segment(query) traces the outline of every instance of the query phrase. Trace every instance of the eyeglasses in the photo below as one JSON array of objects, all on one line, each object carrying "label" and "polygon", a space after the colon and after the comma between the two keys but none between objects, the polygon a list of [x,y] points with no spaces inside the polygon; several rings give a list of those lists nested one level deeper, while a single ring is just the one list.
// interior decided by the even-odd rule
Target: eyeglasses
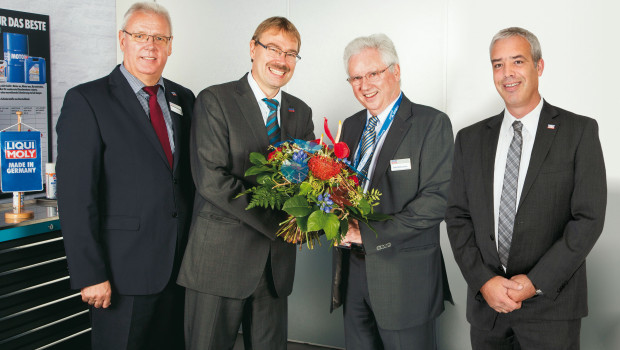
[{"label": "eyeglasses", "polygon": [[366,74],[363,76],[356,76],[347,78],[347,80],[351,85],[355,86],[359,86],[362,82],[364,77],[370,82],[376,82],[380,80],[381,76],[381,74],[385,72],[388,68],[389,68],[394,64],[390,64],[385,68],[383,70],[370,72]]},{"label": "eyeglasses", "polygon": [[261,46],[267,50],[267,55],[271,58],[277,59],[278,58],[283,54],[285,55],[285,59],[291,63],[299,61],[301,58],[298,54],[297,52],[293,51],[284,52],[284,51],[275,46],[269,45],[266,46],[259,41],[255,40],[256,43]]},{"label": "eyeglasses", "polygon": [[132,33],[125,31],[127,30],[121,30],[126,34],[130,35],[133,40],[140,43],[144,43],[148,41],[149,37],[153,38],[153,43],[159,45],[163,45],[161,46],[167,45],[170,40],[173,37],[171,36],[155,35],[151,35],[143,33]]}]

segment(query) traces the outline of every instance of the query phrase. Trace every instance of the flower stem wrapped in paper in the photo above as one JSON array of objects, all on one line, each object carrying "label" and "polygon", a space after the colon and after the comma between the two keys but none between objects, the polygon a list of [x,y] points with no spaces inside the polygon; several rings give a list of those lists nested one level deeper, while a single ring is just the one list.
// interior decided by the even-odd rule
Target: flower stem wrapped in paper
[{"label": "flower stem wrapped in paper", "polygon": [[259,207],[285,211],[288,215],[287,219],[281,223],[277,235],[291,243],[299,243],[306,242],[309,249],[313,249],[316,243],[321,244],[319,239],[320,231],[324,232],[327,239],[333,244],[339,244],[348,231],[348,219],[353,218],[367,224],[371,220],[379,221],[390,219],[388,215],[373,212],[373,207],[377,205],[381,194],[374,189],[364,193],[359,183],[356,171],[347,159],[349,155],[349,147],[343,142],[337,142],[340,135],[340,124],[336,141],[332,137],[325,118],[325,131],[334,146],[327,146],[322,140],[306,141],[296,139],[279,143],[269,147],[273,151],[266,157],[260,153],[252,152],[249,159],[254,165],[246,171],[245,176],[255,176],[259,185],[240,193],[237,197],[244,195],[252,195],[246,210]]}]

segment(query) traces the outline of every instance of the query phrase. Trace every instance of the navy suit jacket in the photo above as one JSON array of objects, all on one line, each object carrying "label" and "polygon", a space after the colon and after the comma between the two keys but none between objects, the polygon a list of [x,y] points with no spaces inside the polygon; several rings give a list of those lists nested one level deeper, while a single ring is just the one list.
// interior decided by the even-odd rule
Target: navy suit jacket
[{"label": "navy suit jacket", "polygon": [[171,169],[148,117],[126,79],[117,66],[109,76],[72,88],[67,92],[56,128],[58,136],[57,172],[59,213],[71,280],[71,287],[78,289],[110,280],[113,289],[121,294],[142,295],[158,293],[174,278],[184,249],[190,222],[194,191],[189,162],[189,136],[194,98],[191,91],[164,78],[167,102],[181,106],[182,116],[171,109],[175,146],[174,165]]}]

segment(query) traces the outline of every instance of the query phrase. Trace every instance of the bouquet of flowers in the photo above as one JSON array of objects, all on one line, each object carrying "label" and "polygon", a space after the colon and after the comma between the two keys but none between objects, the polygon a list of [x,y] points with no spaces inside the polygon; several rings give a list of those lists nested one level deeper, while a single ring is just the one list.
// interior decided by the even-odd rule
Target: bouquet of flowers
[{"label": "bouquet of flowers", "polygon": [[322,140],[306,141],[295,139],[278,143],[268,147],[273,151],[266,157],[260,153],[254,152],[249,155],[253,166],[246,171],[245,176],[256,176],[258,185],[248,189],[237,196],[252,195],[246,210],[259,207],[285,211],[288,215],[287,219],[281,223],[277,235],[283,237],[287,242],[298,243],[306,242],[309,249],[313,249],[316,243],[321,244],[319,238],[321,229],[332,244],[339,244],[347,233],[349,218],[354,218],[368,225],[369,220],[387,220],[390,216],[374,212],[373,207],[377,205],[381,194],[374,189],[364,193],[358,182],[357,172],[347,159],[349,155],[349,147],[343,142],[339,142],[341,123],[336,140],[332,137],[325,118],[325,131],[334,146],[327,146]]}]

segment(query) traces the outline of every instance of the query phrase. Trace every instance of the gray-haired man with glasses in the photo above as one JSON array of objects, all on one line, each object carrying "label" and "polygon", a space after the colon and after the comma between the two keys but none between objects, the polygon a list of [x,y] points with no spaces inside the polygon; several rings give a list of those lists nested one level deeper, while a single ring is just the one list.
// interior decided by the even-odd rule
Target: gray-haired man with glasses
[{"label": "gray-haired man with glasses", "polygon": [[364,190],[375,188],[382,193],[381,202],[374,210],[392,216],[391,220],[371,223],[376,232],[354,220],[349,221],[349,230],[341,247],[334,249],[333,271],[332,310],[343,305],[346,348],[358,350],[391,349],[436,349],[436,319],[444,309],[444,300],[452,302],[440,246],[439,225],[443,218],[449,182],[453,148],[453,135],[450,121],[447,115],[433,108],[413,103],[400,90],[400,66],[394,43],[382,33],[366,37],[359,37],[348,44],[344,52],[344,64],[354,95],[365,109],[346,119],[343,126],[342,139],[352,150],[350,160],[360,173],[359,177]]},{"label": "gray-haired man with glasses", "polygon": [[187,288],[186,301],[185,335],[188,349],[232,349],[241,324],[246,349],[265,350],[286,349],[287,335],[287,297],[292,291],[296,254],[295,246],[274,235],[284,217],[269,210],[254,209],[247,211],[248,197],[234,198],[256,182],[243,176],[251,164],[248,159],[249,152],[267,153],[269,145],[288,139],[313,139],[313,126],[310,109],[305,103],[280,89],[290,80],[299,59],[300,36],[294,25],[284,17],[271,17],[259,25],[250,41],[251,72],[243,76],[240,80],[210,87],[202,91],[197,98],[195,108],[196,113],[191,132],[191,155],[192,169],[197,188],[194,222],[178,282]]},{"label": "gray-haired man with glasses", "polygon": [[57,126],[58,140],[58,196],[63,234],[72,287],[81,290],[82,299],[90,305],[93,349],[183,349],[183,307],[184,289],[175,284],[189,229],[194,192],[189,160],[189,135],[194,99],[192,91],[162,77],[162,72],[172,49],[172,33],[169,13],[161,5],[147,2],[133,4],[125,15],[119,34],[120,47],[123,52],[123,63],[115,68],[109,76],[77,86],[67,92]]}]

